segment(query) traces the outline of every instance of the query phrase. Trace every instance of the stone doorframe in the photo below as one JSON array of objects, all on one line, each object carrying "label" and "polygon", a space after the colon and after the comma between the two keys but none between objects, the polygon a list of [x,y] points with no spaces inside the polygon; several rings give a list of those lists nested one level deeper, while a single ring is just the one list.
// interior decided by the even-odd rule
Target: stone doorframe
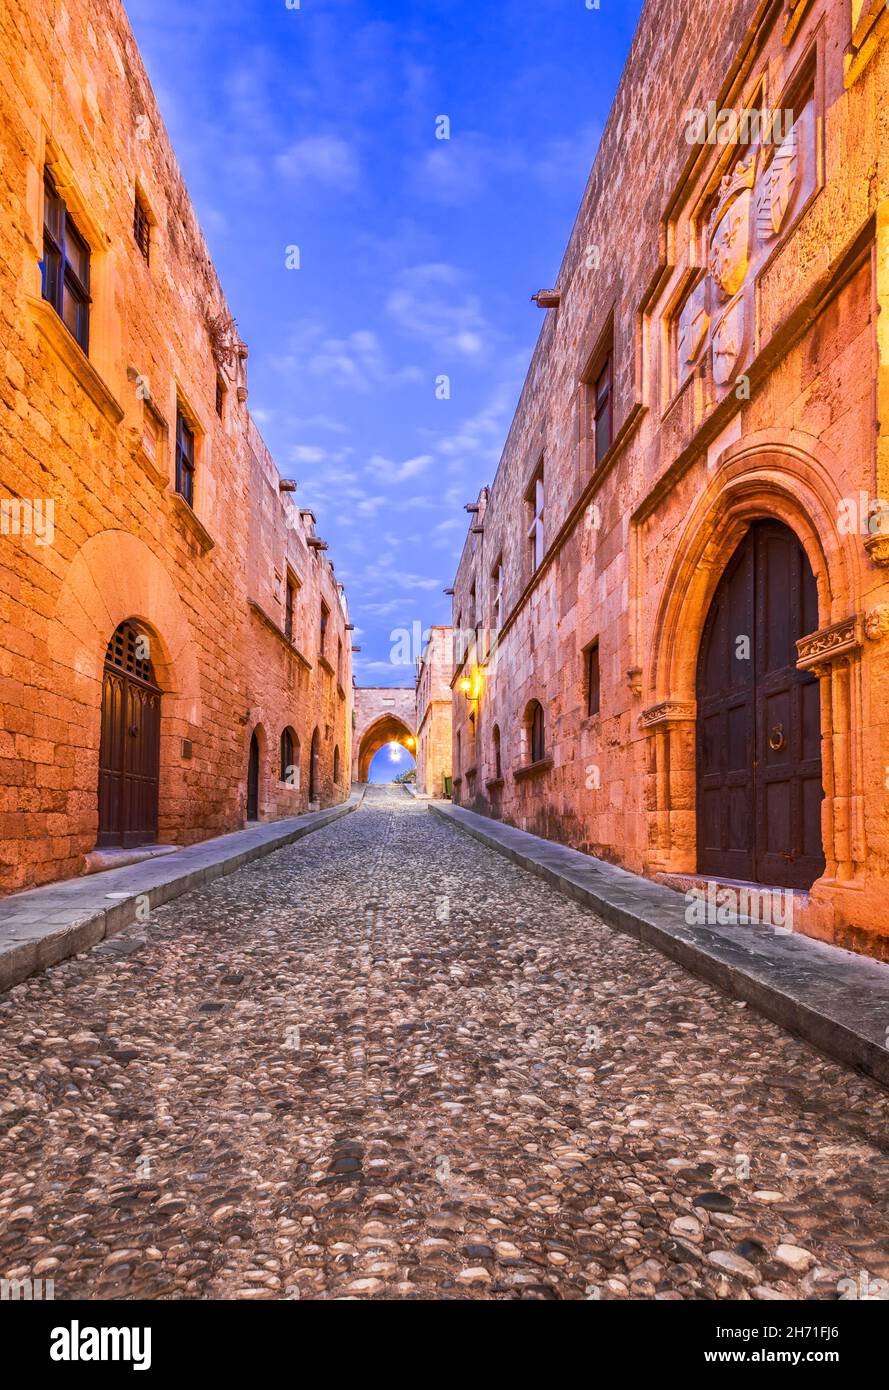
[{"label": "stone doorframe", "polygon": [[751,436],[725,451],[692,509],[666,576],[654,623],[651,664],[644,674],[647,700],[638,725],[647,742],[645,803],[650,827],[646,872],[693,873],[697,870],[696,801],[696,683],[698,654],[705,622],[720,578],[751,522],[767,518],[785,523],[799,538],[817,580],[820,630],[798,642],[799,668],[811,670],[820,679],[823,799],[822,838],[827,869],[818,884],[860,880],[866,852],[864,837],[861,649],[875,624],[858,612],[863,554],[857,537],[841,534],[838,528],[840,493],[834,480],[839,471],[822,444],[795,431],[779,443],[773,434]]}]

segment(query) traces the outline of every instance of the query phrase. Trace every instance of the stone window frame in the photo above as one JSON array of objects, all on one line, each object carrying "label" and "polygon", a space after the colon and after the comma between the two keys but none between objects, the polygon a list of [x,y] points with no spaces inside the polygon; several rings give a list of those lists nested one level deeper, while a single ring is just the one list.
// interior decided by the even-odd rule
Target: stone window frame
[{"label": "stone window frame", "polygon": [[[577,437],[582,479],[587,480],[602,469],[611,454],[616,436],[615,419],[615,305],[612,304],[597,335],[592,349],[581,362],[578,378],[577,403]],[[609,397],[610,415],[609,443],[600,456],[597,452],[596,435],[597,386],[605,369],[610,365]]]},{"label": "stone window frame", "polygon": [[528,557],[529,580],[537,574],[543,563],[546,553],[545,516],[546,512],[545,465],[545,455],[541,454],[524,492],[524,499],[526,511],[525,522],[526,553]]},{"label": "stone window frame", "polygon": [[[26,302],[33,324],[113,427],[120,424],[126,415],[111,384],[122,380],[123,374],[108,252],[112,241],[87,196],[74,167],[44,122],[40,125],[35,156],[29,160],[24,225],[27,266]],[[45,175],[49,175],[81,238],[87,243],[90,253],[90,338],[88,355],[43,296],[41,264],[43,258]]]},{"label": "stone window frame", "polygon": [[[89,242],[82,234],[64,197],[57,188],[50,169],[44,169],[43,210],[42,296],[54,309],[63,324],[87,357],[89,353],[91,308],[90,271],[92,252]],[[71,326],[65,317],[66,295],[76,307],[75,326]],[[69,241],[76,251],[81,252],[84,263],[82,271],[69,253]],[[47,271],[51,255],[55,263],[55,272],[50,276]],[[50,202],[55,205],[58,217],[54,219],[50,213]]]},{"label": "stone window frame", "polygon": [[173,405],[170,418],[177,421],[180,415],[193,435],[194,445],[194,455],[192,475],[192,497],[190,502],[177,486],[177,462],[176,455],[178,432],[178,423],[174,428],[176,432],[171,441],[169,466],[170,470],[169,491],[174,505],[189,524],[199,544],[205,551],[213,546],[214,541],[201,520],[206,505],[207,493],[207,480],[210,458],[209,440],[205,424],[178,379],[174,379],[171,390]]},{"label": "stone window frame", "polygon": [[[583,700],[586,720],[595,720],[601,716],[601,654],[600,639],[598,635],[583,648]],[[595,674],[595,683],[592,681]]]}]

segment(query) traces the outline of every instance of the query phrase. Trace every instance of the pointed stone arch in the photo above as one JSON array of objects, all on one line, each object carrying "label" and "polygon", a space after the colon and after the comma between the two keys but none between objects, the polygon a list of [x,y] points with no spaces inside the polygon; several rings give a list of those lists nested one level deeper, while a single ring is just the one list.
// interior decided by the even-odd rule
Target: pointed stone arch
[{"label": "pointed stone arch", "polygon": [[768,518],[782,522],[799,538],[815,577],[818,591],[819,629],[801,651],[800,660],[821,679],[823,799],[822,830],[827,880],[854,880],[864,859],[862,709],[860,658],[861,638],[862,549],[860,538],[840,532],[841,495],[835,480],[839,470],[829,450],[810,436],[791,431],[779,438],[766,432],[746,438],[724,451],[688,516],[664,581],[652,628],[651,658],[645,678],[646,708],[640,717],[640,729],[650,739],[647,765],[649,832],[648,870],[688,874],[696,871],[696,679],[698,654],[708,612],[723,572],[752,522]]}]

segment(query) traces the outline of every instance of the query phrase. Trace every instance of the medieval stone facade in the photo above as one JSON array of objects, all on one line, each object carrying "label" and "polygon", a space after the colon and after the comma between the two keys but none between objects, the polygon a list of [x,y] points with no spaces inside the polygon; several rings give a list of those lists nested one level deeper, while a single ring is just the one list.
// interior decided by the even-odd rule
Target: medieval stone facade
[{"label": "medieval stone facade", "polygon": [[152,841],[183,844],[243,826],[246,818],[277,818],[347,797],[351,764],[351,646],[345,600],[311,514],[300,510],[291,483],[280,477],[247,411],[246,356],[211,263],[123,8],[116,0],[89,0],[72,7],[36,0],[4,7],[0,21],[0,309],[4,368],[0,385],[0,605],[0,769],[0,889],[9,890],[75,874],[94,862],[93,848],[132,850]]},{"label": "medieval stone facade", "polygon": [[433,626],[429,631],[429,638],[422,656],[418,661],[416,689],[417,767],[416,785],[418,792],[431,797],[445,796],[446,782],[452,775],[452,706],[450,682],[453,671],[453,631],[448,626]]},{"label": "medieval stone facade", "polygon": [[454,626],[469,634],[454,677],[454,779],[459,802],[681,887],[700,875],[776,885],[794,894],[798,929],[877,956],[889,957],[889,417],[889,70],[886,6],[863,0],[679,0],[646,5],[554,291],[539,301],[549,308],[497,475],[479,498],[455,583]]}]

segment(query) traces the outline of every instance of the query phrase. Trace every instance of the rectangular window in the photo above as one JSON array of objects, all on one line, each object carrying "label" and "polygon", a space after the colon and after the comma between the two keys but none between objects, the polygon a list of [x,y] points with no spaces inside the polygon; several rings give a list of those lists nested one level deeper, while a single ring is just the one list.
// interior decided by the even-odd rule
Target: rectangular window
[{"label": "rectangular window", "polygon": [[144,205],[137,194],[135,198],[133,230],[135,240],[146,263],[150,263],[151,225]]},{"label": "rectangular window", "polygon": [[217,415],[221,420],[224,416],[224,404],[226,391],[221,377],[217,376],[216,380],[215,399],[215,407]]},{"label": "rectangular window", "polygon": [[499,557],[491,575],[491,592],[490,625],[494,632],[498,632],[502,621],[503,575],[502,557]]},{"label": "rectangular window", "polygon": [[44,229],[42,275],[42,295],[53,307],[84,352],[89,351],[90,276],[90,249],[76,229],[48,173],[44,182]]},{"label": "rectangular window", "polygon": [[338,638],[337,647],[337,659],[336,672],[338,685],[342,686],[342,669],[343,647],[342,641]]},{"label": "rectangular window", "polygon": [[612,385],[612,359],[610,355],[595,382],[593,407],[594,415],[595,464],[599,465],[610,448],[613,438]]},{"label": "rectangular window", "polygon": [[527,533],[529,554],[532,574],[539,568],[543,560],[545,540],[544,535],[544,481],[542,465],[526,495],[526,500],[530,522]]},{"label": "rectangular window", "polygon": [[288,576],[286,585],[285,608],[285,634],[288,640],[293,640],[294,632],[294,618],[296,594],[296,587],[292,579]]},{"label": "rectangular window", "polygon": [[322,602],[321,607],[319,631],[319,652],[323,655],[325,651],[326,632],[328,627],[329,611],[326,605]]},{"label": "rectangular window", "polygon": [[181,412],[177,410],[176,431],[176,490],[190,506],[194,506],[195,440],[195,435]]},{"label": "rectangular window", "polygon": [[586,709],[587,717],[596,716],[600,711],[600,675],[599,644],[597,640],[586,651]]}]

